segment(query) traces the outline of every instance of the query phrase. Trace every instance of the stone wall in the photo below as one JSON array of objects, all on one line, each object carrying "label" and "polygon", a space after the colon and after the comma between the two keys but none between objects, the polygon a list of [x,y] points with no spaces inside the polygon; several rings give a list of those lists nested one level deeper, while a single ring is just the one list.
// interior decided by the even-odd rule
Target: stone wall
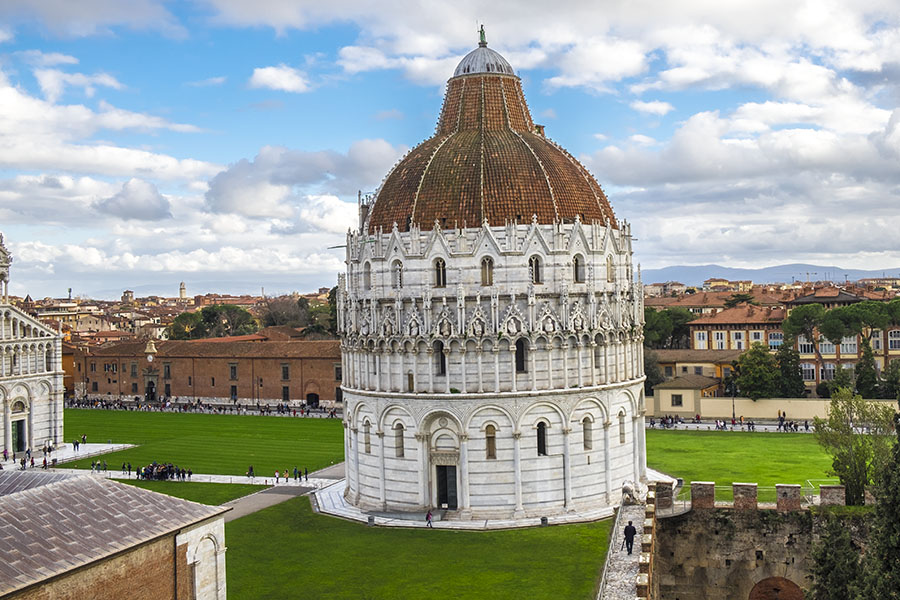
[{"label": "stone wall", "polygon": [[9,596],[9,600],[121,600],[125,598],[132,600],[180,600],[194,597],[189,593],[193,588],[190,569],[185,558],[187,549],[184,545],[176,550],[174,535],[170,535],[69,573]]},{"label": "stone wall", "polygon": [[[810,587],[811,549],[818,539],[824,523],[823,509],[808,510],[802,507],[799,486],[777,485],[778,509],[757,505],[757,484],[733,484],[734,502],[715,505],[713,483],[692,482],[692,508],[688,512],[669,516],[658,514],[653,561],[653,598],[691,600],[737,600],[778,598],[782,600],[800,600],[804,589]],[[863,548],[868,534],[863,516],[845,517],[855,545]],[[843,486],[824,486],[821,498],[822,505],[843,505]]]}]

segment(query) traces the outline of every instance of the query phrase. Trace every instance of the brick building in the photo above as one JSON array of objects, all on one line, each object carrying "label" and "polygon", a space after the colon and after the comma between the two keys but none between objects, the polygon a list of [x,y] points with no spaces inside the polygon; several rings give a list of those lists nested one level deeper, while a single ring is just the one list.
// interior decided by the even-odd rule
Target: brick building
[{"label": "brick building", "polygon": [[774,350],[783,342],[783,334],[780,328],[786,314],[785,309],[742,304],[719,312],[702,316],[689,323],[692,348],[696,350],[745,350],[755,343],[762,344]]},{"label": "brick building", "polygon": [[125,598],[132,600],[224,600],[226,596],[224,523],[222,516],[229,508],[202,505],[89,475],[70,475],[61,473],[0,471],[0,533],[0,596],[13,600],[73,599],[118,600]]},{"label": "brick building", "polygon": [[215,402],[234,401],[245,403],[305,402],[312,406],[342,400],[340,342],[336,340],[238,340],[219,338],[214,340],[144,342],[136,341],[106,345],[89,351],[75,367],[76,386],[89,396],[131,399],[137,397],[150,402],[167,397]]}]

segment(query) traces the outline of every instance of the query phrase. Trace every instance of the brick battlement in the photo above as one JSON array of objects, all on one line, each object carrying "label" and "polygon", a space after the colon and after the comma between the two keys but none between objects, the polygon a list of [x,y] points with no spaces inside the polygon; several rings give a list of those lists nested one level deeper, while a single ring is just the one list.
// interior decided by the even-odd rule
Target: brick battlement
[{"label": "brick battlement", "polygon": [[[758,502],[758,485],[754,483],[732,483],[733,498],[732,502],[715,502],[715,482],[691,482],[691,509],[702,510],[717,508],[732,508],[736,510],[772,509],[771,505],[760,506]],[[791,512],[805,509],[801,485],[789,484],[776,484],[776,502],[774,508],[779,512]],[[820,490],[820,505],[845,505],[845,488],[841,485],[821,485]],[[659,508],[671,508],[673,504],[671,498],[671,483],[665,487],[657,487],[657,504]]]}]

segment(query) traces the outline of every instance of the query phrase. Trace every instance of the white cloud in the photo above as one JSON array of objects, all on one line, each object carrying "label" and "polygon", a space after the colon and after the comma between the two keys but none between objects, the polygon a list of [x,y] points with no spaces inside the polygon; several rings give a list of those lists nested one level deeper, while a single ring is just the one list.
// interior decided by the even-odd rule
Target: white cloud
[{"label": "white cloud", "polygon": [[540,117],[546,119],[557,119],[558,117],[556,112],[553,108],[549,108],[544,110],[540,113]]},{"label": "white cloud", "polygon": [[403,112],[397,109],[389,109],[385,110],[382,110],[375,113],[374,118],[379,121],[388,120],[400,120],[404,118]]},{"label": "white cloud", "polygon": [[120,90],[125,88],[120,82],[110,75],[103,73],[88,75],[80,73],[67,73],[54,69],[37,69],[34,74],[46,99],[54,104],[62,94],[66,86],[82,87],[87,97],[93,97],[95,90],[95,86],[102,86]]},{"label": "white cloud", "polygon": [[205,87],[218,86],[224,84],[228,77],[222,76],[217,76],[199,80],[188,82],[185,85],[192,87]]},{"label": "white cloud", "polygon": [[131,219],[147,221],[159,220],[171,217],[169,201],[160,193],[154,184],[135,178],[123,183],[121,190],[112,196],[95,203],[95,207],[98,211],[124,219]]},{"label": "white cloud", "polygon": [[254,69],[253,73],[248,83],[253,88],[265,88],[289,92],[298,93],[307,92],[310,88],[310,84],[304,73],[291,67],[281,64],[282,65],[259,68]]},{"label": "white cloud", "polygon": [[72,56],[55,52],[46,53],[39,50],[32,49],[24,51],[16,52],[15,55],[20,57],[29,64],[41,67],[49,67],[64,64],[78,64],[78,59]]},{"label": "white cloud", "polygon": [[110,33],[112,28],[122,26],[137,30],[156,30],[175,37],[183,37],[186,32],[160,0],[130,0],[126,3],[119,0],[81,0],[74,2],[67,0],[4,0],[0,5],[0,21],[8,23],[29,22],[35,20],[42,23],[52,34],[69,37],[79,37]]},{"label": "white cloud", "polygon": [[663,116],[675,109],[670,103],[661,101],[632,101],[629,106],[633,109],[637,111],[656,115]]},{"label": "white cloud", "polygon": [[340,234],[345,232],[350,228],[358,224],[358,209],[355,204],[342,201],[334,195],[322,195],[318,196],[307,196],[305,204],[299,211],[299,216],[301,223],[307,223],[316,229]]},{"label": "white cloud", "polygon": [[320,198],[314,191],[336,194],[352,194],[361,189],[373,189],[404,150],[393,146],[383,140],[362,140],[353,143],[346,154],[330,151],[309,152],[269,146],[263,147],[252,161],[242,160],[232,165],[211,179],[206,201],[210,210],[216,213],[232,213],[253,217],[296,218],[297,204],[302,204],[300,193],[307,198]]},{"label": "white cloud", "polygon": [[13,33],[9,30],[5,28],[0,27],[0,43],[11,41],[14,39]]},{"label": "white cloud", "polygon": [[20,87],[12,85],[0,71],[0,143],[0,169],[50,170],[132,177],[190,180],[210,176],[221,170],[219,166],[195,159],[178,159],[164,154],[87,140],[100,131],[151,131],[163,129],[181,132],[197,132],[198,128],[187,124],[174,123],[157,116],[123,110],[101,101],[96,112],[82,105],[54,104],[28,94]]}]

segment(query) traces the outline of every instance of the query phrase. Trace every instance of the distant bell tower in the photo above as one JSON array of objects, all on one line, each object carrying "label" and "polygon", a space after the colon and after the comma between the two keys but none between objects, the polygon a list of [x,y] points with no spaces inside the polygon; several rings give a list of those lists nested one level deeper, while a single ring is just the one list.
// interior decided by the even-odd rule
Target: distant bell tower
[{"label": "distant bell tower", "polygon": [[0,234],[0,302],[8,305],[8,295],[9,269],[12,262],[12,256],[8,251],[4,244],[2,232]]},{"label": "distant bell tower", "polygon": [[186,287],[185,282],[181,282],[179,288],[179,297],[182,301],[187,299]]}]

